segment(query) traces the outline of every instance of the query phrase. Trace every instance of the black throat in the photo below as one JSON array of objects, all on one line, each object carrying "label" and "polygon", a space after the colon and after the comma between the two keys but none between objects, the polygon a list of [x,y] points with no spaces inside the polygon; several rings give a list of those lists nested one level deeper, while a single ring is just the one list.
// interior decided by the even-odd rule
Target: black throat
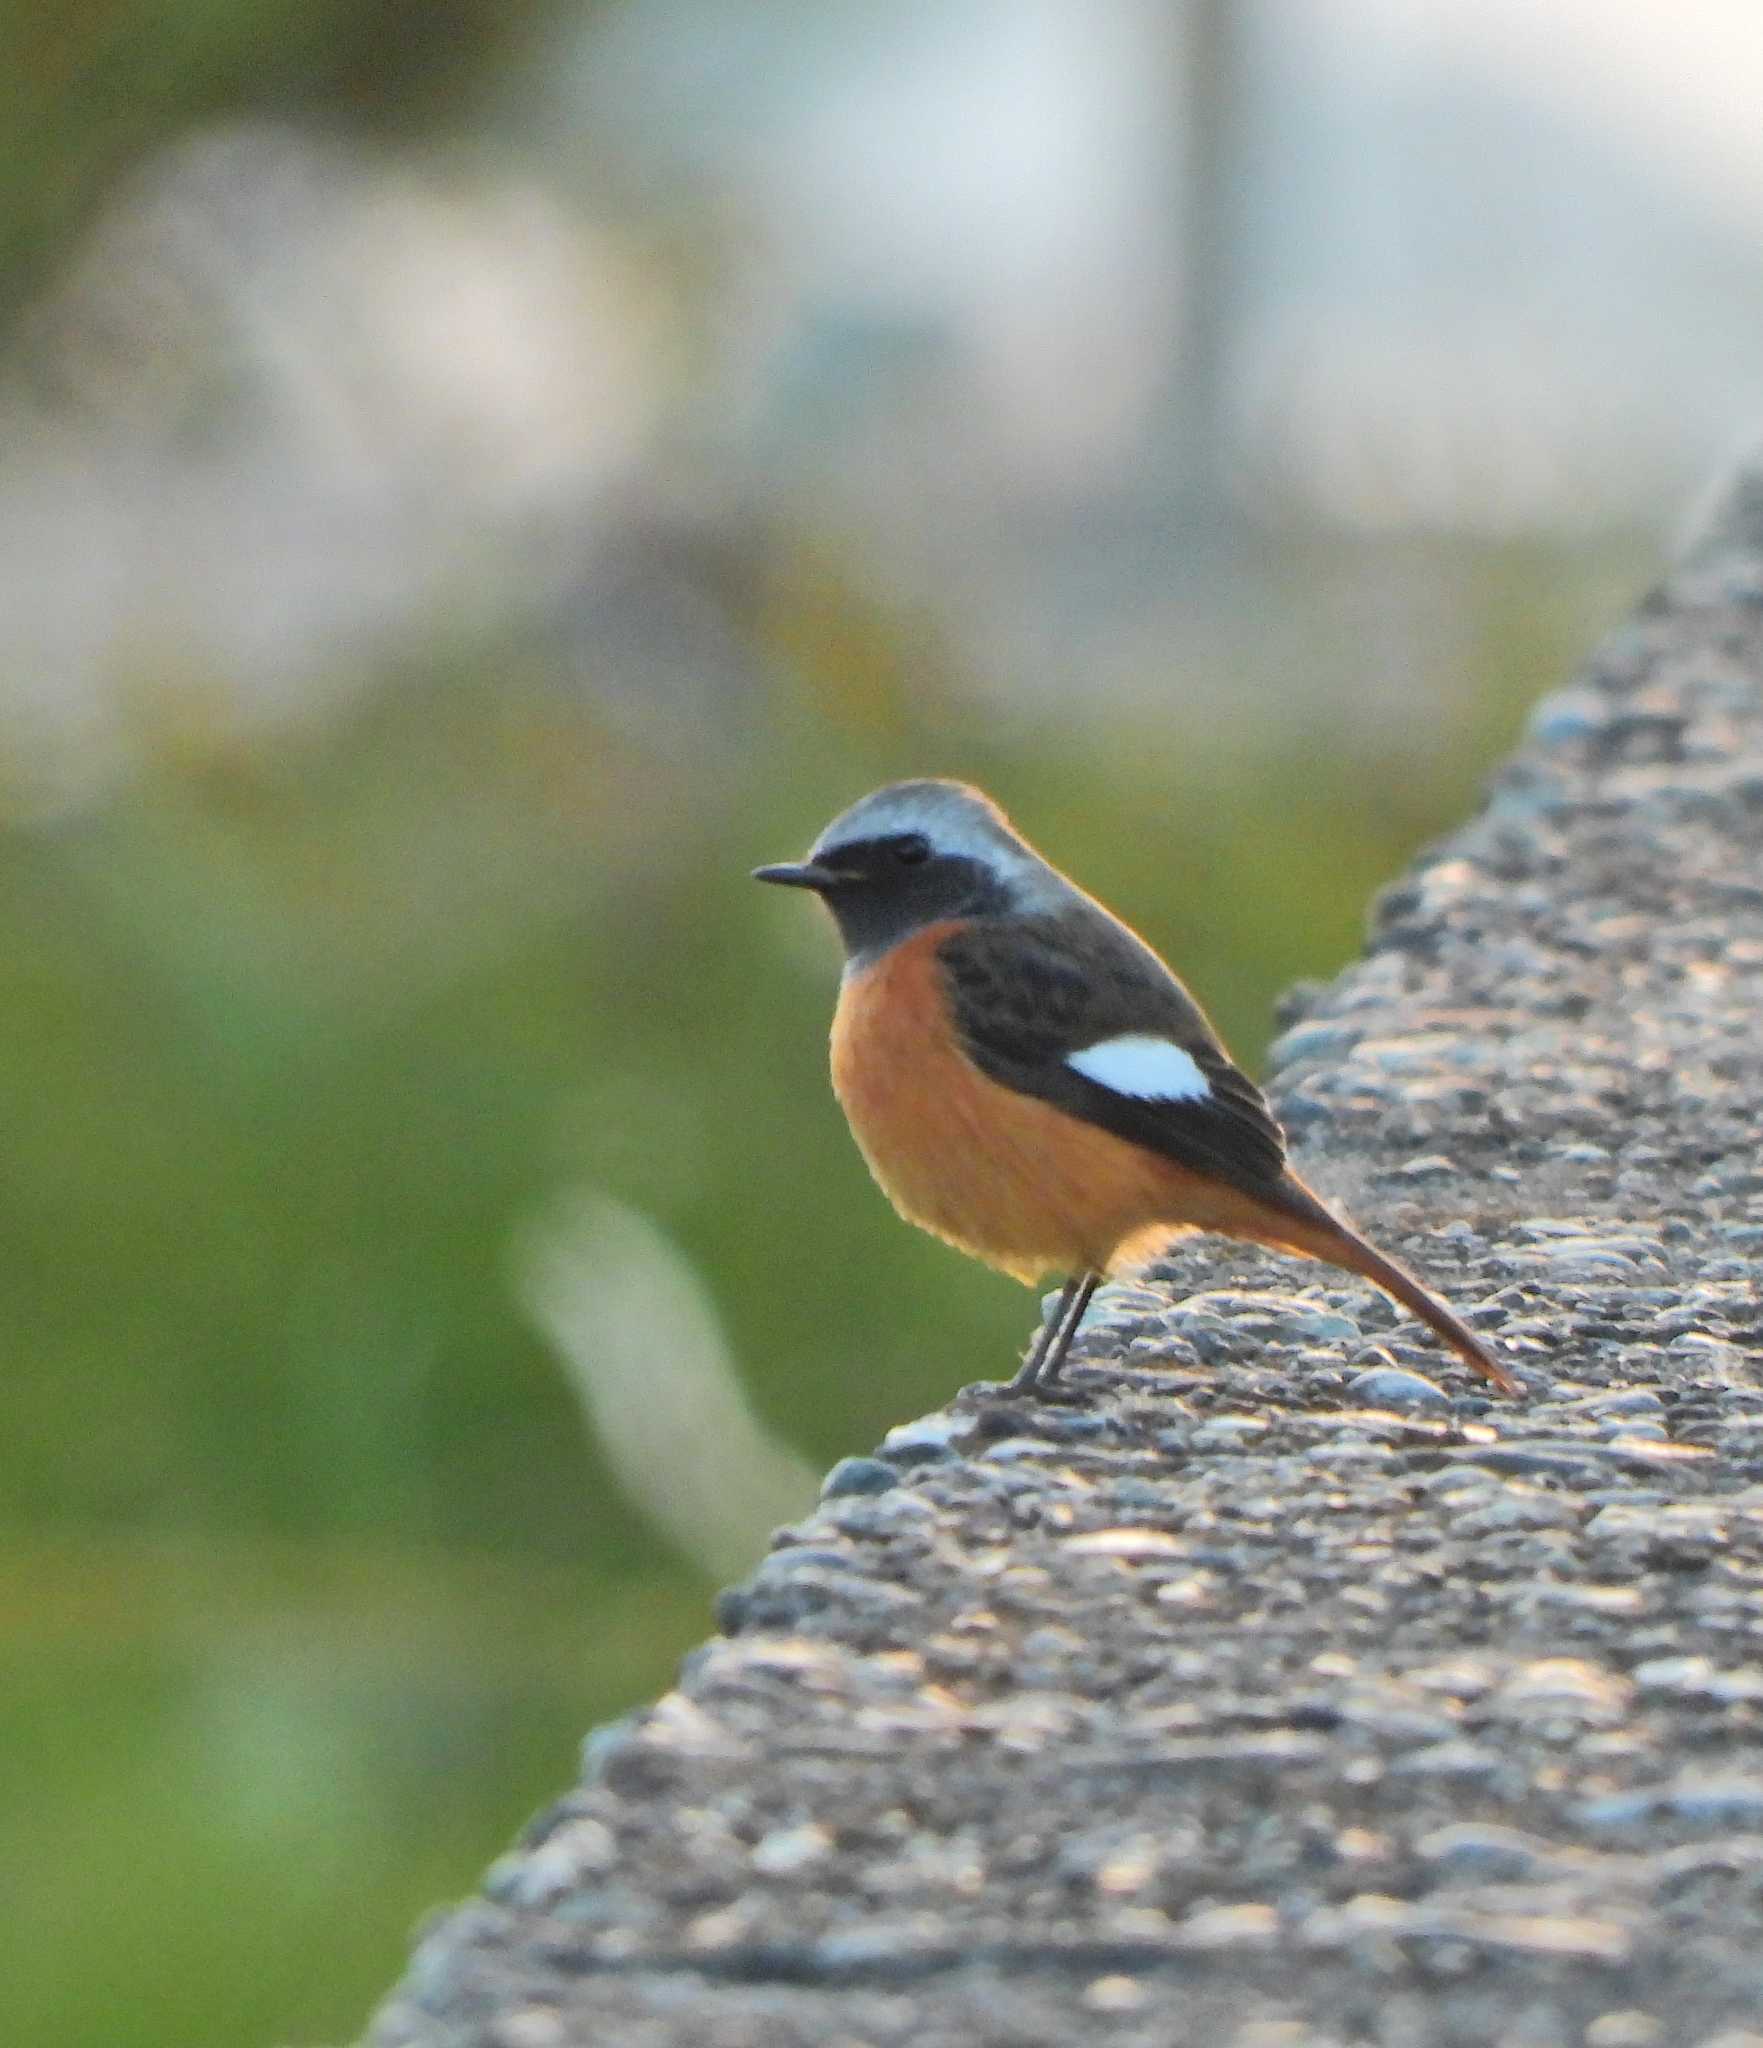
[{"label": "black throat", "polygon": [[935,854],[914,867],[898,867],[881,842],[872,855],[868,846],[840,847],[835,857],[842,879],[821,892],[837,923],[849,962],[861,967],[934,922],[1004,914],[1011,906],[1007,890],[987,863],[961,854]]}]

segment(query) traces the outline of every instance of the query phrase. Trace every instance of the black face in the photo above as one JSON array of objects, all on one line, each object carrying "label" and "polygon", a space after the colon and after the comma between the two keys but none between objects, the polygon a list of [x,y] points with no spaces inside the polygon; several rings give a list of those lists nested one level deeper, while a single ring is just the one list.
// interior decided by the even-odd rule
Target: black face
[{"label": "black face", "polygon": [[816,862],[757,869],[758,879],[811,889],[822,896],[835,917],[848,955],[854,958],[878,955],[933,921],[998,913],[1008,908],[1006,892],[991,868],[971,856],[936,852],[923,834],[908,832],[841,844]]}]

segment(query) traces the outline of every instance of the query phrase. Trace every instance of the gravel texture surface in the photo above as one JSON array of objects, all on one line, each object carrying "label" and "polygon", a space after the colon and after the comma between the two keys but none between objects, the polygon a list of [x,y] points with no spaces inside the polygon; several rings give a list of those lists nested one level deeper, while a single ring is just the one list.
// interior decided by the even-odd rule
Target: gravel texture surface
[{"label": "gravel texture surface", "polygon": [[1679,572],[1536,717],[1482,814],[1383,896],[1370,956],[1288,1018],[1273,1088],[1304,1172],[1437,1284],[1534,1388],[1526,1406],[1491,1400],[1378,1295],[1319,1269],[1205,1242],[1099,1299],[1072,1373],[1086,1406],[1011,1405],[981,1386],[830,1475],[824,1500],[721,1605],[722,1635],[688,1658],[676,1692],[587,1742],[585,1779],[490,1870],[482,1897],[435,1925],[372,2033],[378,2048],[896,2048],[1102,2044],[1413,2048],[1763,2048],[1763,475],[1740,484]]}]

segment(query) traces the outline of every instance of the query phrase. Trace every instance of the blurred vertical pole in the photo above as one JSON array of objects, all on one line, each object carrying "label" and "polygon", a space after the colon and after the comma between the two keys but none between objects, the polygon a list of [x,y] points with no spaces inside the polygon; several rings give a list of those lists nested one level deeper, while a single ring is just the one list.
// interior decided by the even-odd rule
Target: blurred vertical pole
[{"label": "blurred vertical pole", "polygon": [[1238,153],[1244,84],[1242,9],[1247,0],[1178,0],[1170,6],[1169,85],[1178,257],[1171,400],[1173,477],[1176,497],[1193,513],[1219,519],[1229,503],[1231,347],[1236,326],[1237,246],[1243,230]]}]

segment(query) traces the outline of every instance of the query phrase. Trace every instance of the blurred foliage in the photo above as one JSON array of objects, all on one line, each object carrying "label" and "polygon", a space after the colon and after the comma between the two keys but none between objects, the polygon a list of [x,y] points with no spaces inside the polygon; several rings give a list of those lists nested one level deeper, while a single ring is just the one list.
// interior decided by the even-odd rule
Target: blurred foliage
[{"label": "blurred foliage", "polygon": [[[511,1233],[562,1184],[593,1184],[655,1218],[707,1276],[760,1409],[817,1466],[1011,1361],[1034,1315],[1027,1295],[896,1224],[868,1183],[824,1082],[837,949],[813,905],[752,887],[748,866],[797,851],[836,807],[895,773],[970,775],[1180,965],[1246,1058],[1264,1041],[1276,992],[1353,954],[1371,891],[1466,806],[1536,690],[1576,650],[1590,590],[1629,566],[1493,548],[1453,560],[1471,632],[1423,729],[1389,732],[1387,751],[1302,716],[1252,744],[1186,714],[1178,677],[1150,679],[1136,709],[1073,701],[1033,717],[963,696],[933,635],[871,602],[833,559],[807,547],[782,554],[749,619],[759,685],[747,699],[633,723],[532,652],[455,648],[302,737],[210,729],[190,710],[138,708],[139,776],[103,808],[0,840],[0,984],[12,1055],[0,1068],[0,1231],[9,1313],[9,1425],[0,1445],[0,1730],[16,1768],[0,1793],[0,1961],[16,2038],[83,2048],[347,2036],[398,1970],[415,1916],[470,1885],[525,1812],[566,1783],[582,1728],[664,1685],[675,1656],[708,1627],[707,1585],[639,1520],[586,1436],[563,1379],[512,1305],[504,1264]],[[1336,575],[1329,550],[1292,545],[1271,583]]]},{"label": "blurred foliage", "polygon": [[[483,94],[488,72],[529,48],[536,30],[564,11],[559,0],[148,0],[60,0],[42,7],[14,2],[0,9],[0,303],[0,329],[26,302],[46,263],[72,240],[116,183],[146,152],[205,120],[236,113],[297,112],[383,128],[442,124]],[[570,14],[582,15],[596,0],[571,0]]]}]

